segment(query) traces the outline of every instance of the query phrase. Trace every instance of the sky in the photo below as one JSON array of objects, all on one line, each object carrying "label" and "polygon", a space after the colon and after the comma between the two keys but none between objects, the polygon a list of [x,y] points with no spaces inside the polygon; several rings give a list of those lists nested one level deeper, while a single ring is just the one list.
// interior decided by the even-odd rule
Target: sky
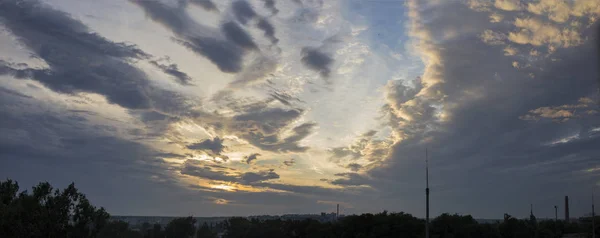
[{"label": "sky", "polygon": [[590,212],[592,192],[600,185],[600,114],[598,44],[600,4],[592,0],[181,0],[0,0],[0,178],[17,180],[24,190],[44,180],[60,188],[73,182],[91,201],[114,215],[219,216],[333,212],[338,203],[343,214],[400,210],[424,218],[426,149],[429,165],[432,217],[444,213],[470,214],[477,218],[501,218],[505,212],[518,217],[528,216],[531,203],[537,217],[553,217],[555,204],[562,213],[565,195],[569,196],[572,217]]}]

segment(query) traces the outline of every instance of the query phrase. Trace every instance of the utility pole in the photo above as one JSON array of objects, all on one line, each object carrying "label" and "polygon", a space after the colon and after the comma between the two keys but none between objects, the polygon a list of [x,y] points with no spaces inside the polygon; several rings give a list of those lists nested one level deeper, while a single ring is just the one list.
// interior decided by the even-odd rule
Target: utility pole
[{"label": "utility pole", "polygon": [[559,208],[555,205],[554,207],[555,211],[555,221],[556,223],[558,219],[557,212],[557,208]]},{"label": "utility pole", "polygon": [[592,190],[592,238],[596,238],[595,235],[595,219],[594,198],[594,193]]},{"label": "utility pole", "polygon": [[426,147],[426,217],[425,232],[426,238],[429,238],[429,228],[428,230],[429,224],[429,195],[428,176],[428,151]]}]

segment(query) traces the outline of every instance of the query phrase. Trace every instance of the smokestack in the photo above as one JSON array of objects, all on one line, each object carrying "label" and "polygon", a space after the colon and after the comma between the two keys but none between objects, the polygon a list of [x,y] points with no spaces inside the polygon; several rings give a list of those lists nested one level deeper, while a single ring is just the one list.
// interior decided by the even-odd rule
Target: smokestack
[{"label": "smokestack", "polygon": [[569,223],[568,222],[570,221],[569,212],[569,205],[568,196],[565,196],[565,222]]},{"label": "smokestack", "polygon": [[336,216],[336,220],[339,219],[339,204],[337,204]]},{"label": "smokestack", "polygon": [[558,221],[557,210],[558,207],[556,205],[554,206],[555,210],[555,222],[557,222]]}]

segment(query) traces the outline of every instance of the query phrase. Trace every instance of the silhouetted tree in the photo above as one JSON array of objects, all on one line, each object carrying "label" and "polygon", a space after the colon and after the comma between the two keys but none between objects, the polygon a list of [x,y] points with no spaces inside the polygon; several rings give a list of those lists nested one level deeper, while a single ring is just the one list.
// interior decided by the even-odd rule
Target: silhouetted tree
[{"label": "silhouetted tree", "polygon": [[55,189],[47,182],[41,183],[32,188],[32,194],[25,191],[18,193],[19,188],[18,183],[10,180],[0,182],[0,198],[2,203],[0,205],[0,237],[96,237],[99,232],[106,224],[109,218],[109,214],[102,208],[98,209],[90,204],[87,198],[75,188],[73,183],[63,190]]},{"label": "silhouetted tree", "polygon": [[[108,213],[103,209],[94,207],[85,196],[78,191],[73,184],[62,190],[55,189],[48,183],[41,183],[34,187],[31,193],[24,191],[20,193],[18,183],[11,180],[0,181],[0,238],[26,237],[39,238],[190,238],[216,238],[218,232],[223,232],[224,238],[381,238],[391,237],[420,238],[424,236],[424,221],[405,213],[390,213],[386,211],[376,214],[364,214],[347,216],[333,222],[322,222],[313,219],[297,220],[268,219],[264,220],[237,217],[229,219],[213,227],[204,222],[196,232],[196,220],[192,217],[175,218],[163,230],[160,224],[144,223],[139,231],[131,228],[128,223],[121,221],[110,221]],[[546,220],[538,221],[533,215],[526,219],[517,219],[505,213],[504,221],[493,224],[480,224],[470,216],[443,214],[432,220],[430,228],[432,238],[555,238],[572,233],[581,233],[590,237],[592,228],[591,219],[583,219],[578,222],[570,222]]]},{"label": "silhouetted tree", "polygon": [[197,238],[216,238],[217,236],[214,231],[210,228],[206,222],[198,229],[197,234]]},{"label": "silhouetted tree", "polygon": [[142,238],[143,236],[141,232],[131,230],[128,223],[127,222],[119,221],[112,221],[108,223],[107,223],[105,227],[102,229],[98,235],[98,238]]},{"label": "silhouetted tree", "polygon": [[196,231],[195,222],[196,224],[196,219],[190,216],[191,217],[180,218],[176,218],[169,222],[165,228],[165,232],[166,238],[190,238],[194,237]]},{"label": "silhouetted tree", "polygon": [[154,224],[152,227],[144,232],[144,238],[164,238],[165,236],[165,234],[160,224]]}]

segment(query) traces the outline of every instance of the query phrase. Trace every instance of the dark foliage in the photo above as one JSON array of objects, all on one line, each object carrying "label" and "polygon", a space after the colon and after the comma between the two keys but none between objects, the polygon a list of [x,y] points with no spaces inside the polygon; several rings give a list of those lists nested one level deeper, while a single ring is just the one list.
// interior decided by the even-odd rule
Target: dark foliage
[{"label": "dark foliage", "polygon": [[[72,184],[63,190],[55,189],[47,182],[38,184],[30,193],[26,191],[20,192],[18,184],[12,180],[0,181],[0,237],[61,237],[136,238],[214,238],[218,237],[231,238],[327,238],[331,237],[348,238],[383,238],[390,237],[422,238],[425,233],[424,220],[405,213],[389,213],[385,211],[377,214],[367,214],[347,216],[331,222],[320,222],[315,220],[250,219],[239,217],[231,218],[215,226],[205,223],[196,225],[196,219],[192,217],[177,218],[168,223],[163,230],[162,225],[145,223],[139,227],[132,228],[127,222],[109,220],[109,214],[102,208],[95,208]],[[561,237],[566,234],[578,233],[591,238],[591,221],[585,219],[572,223],[550,220],[538,221],[533,215],[528,219],[517,219],[506,214],[503,221],[493,224],[480,224],[470,216],[443,214],[431,221],[430,230],[431,238],[552,238]]]}]

